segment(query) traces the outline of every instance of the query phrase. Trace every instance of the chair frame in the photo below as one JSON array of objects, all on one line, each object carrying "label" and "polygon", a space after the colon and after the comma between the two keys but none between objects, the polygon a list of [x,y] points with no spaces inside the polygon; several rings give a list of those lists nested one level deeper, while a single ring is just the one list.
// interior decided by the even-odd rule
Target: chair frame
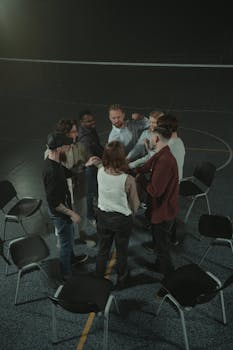
[{"label": "chair frame", "polygon": [[[185,311],[189,312],[190,311],[195,307],[189,306],[191,307],[184,307],[168,292],[163,298],[159,305],[157,310],[156,315],[159,315],[159,313],[165,300],[167,299],[175,306],[179,313],[181,319],[181,323],[183,332],[185,347],[186,350],[190,350],[187,332],[186,328],[186,324],[184,314]],[[223,322],[224,326],[227,323],[226,316],[224,298],[223,290],[220,290],[219,293],[221,306],[222,312]],[[219,288],[222,288],[222,284],[220,280],[214,275],[210,272],[209,271],[205,271],[205,273],[209,275],[217,284]]]},{"label": "chair frame", "polygon": [[[42,268],[41,264],[42,260],[41,262],[36,262],[30,263],[24,266],[20,269],[18,268],[17,280],[15,296],[14,304],[17,305],[19,288],[20,284],[21,278],[24,272],[25,272],[36,267],[41,271],[44,276],[48,279],[48,276],[44,269]],[[10,242],[8,246],[7,255],[7,260],[9,260],[10,254],[10,247],[15,243],[25,239],[25,237],[20,237],[22,238],[15,239]],[[8,265],[7,263],[5,271],[5,275],[8,276]]]},{"label": "chair frame", "polygon": [[[210,250],[214,245],[221,245],[221,243],[225,243],[230,245],[231,251],[233,255],[233,231],[232,233],[232,237],[230,238],[224,238],[220,237],[212,238],[209,244],[201,258],[198,264],[200,266],[206,257]],[[230,217],[226,217],[228,218],[232,225],[232,221]]]},{"label": "chair frame", "polygon": [[[8,222],[18,223],[21,227],[24,234],[28,235],[28,233],[23,223],[23,219],[29,217],[35,213],[35,212],[39,211],[43,219],[45,217],[44,216],[41,209],[42,200],[40,199],[35,198],[26,196],[22,198],[19,198],[16,190],[14,186],[10,181],[6,180],[4,181],[0,181],[2,182],[0,183],[5,182],[8,187],[11,187],[11,199],[9,198],[8,202],[5,203],[5,205],[2,205],[0,210],[1,210],[4,216],[3,231],[3,241],[7,240],[6,239],[6,227]],[[21,201],[24,200],[38,200],[38,207],[32,213],[27,216],[18,217],[17,215],[12,215],[8,214],[11,209],[15,206]],[[11,203],[12,201],[12,207],[11,205],[8,211],[4,210],[10,202]]]},{"label": "chair frame", "polygon": [[[104,310],[97,313],[98,316],[103,316],[104,320],[103,341],[103,350],[107,350],[108,348],[108,339],[109,319],[109,314],[112,303],[113,302],[114,302],[117,313],[120,314],[120,313],[117,301],[114,295],[111,293],[109,296],[105,306]],[[60,285],[54,295],[54,297],[50,298],[52,302],[52,343],[57,345],[58,341],[57,330],[57,326],[56,311],[57,307],[61,308],[63,310],[67,311],[68,314],[70,312],[59,305],[59,295],[61,292],[64,285]]]},{"label": "chair frame", "polygon": [[[184,182],[189,181],[193,183],[195,185],[202,191],[201,193],[187,196],[182,196],[188,198],[192,199],[191,200],[191,203],[188,208],[186,214],[185,213],[184,223],[187,223],[188,221],[189,216],[193,207],[195,203],[198,198],[204,197],[206,201],[208,212],[210,215],[211,213],[211,211],[208,197],[208,193],[210,189],[211,184],[209,185],[206,184],[193,175],[193,176],[188,177],[181,179],[181,183]],[[194,174],[197,167],[197,165],[195,169],[194,170]],[[205,163],[207,162],[203,162],[201,165]],[[211,182],[212,183],[214,176]]]}]

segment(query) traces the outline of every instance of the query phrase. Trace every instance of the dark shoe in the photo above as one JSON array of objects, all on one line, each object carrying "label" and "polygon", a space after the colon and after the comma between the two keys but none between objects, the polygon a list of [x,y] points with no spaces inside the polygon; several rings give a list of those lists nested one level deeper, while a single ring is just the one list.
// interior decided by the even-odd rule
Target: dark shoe
[{"label": "dark shoe", "polygon": [[151,230],[151,223],[150,222],[146,222],[144,225],[144,228],[147,230]]},{"label": "dark shoe", "polygon": [[129,271],[126,271],[128,272],[124,275],[120,277],[118,275],[117,281],[114,287],[115,290],[121,290],[128,287],[127,286],[127,285],[129,281],[130,275]]},{"label": "dark shoe", "polygon": [[179,245],[180,243],[180,241],[176,240],[170,242],[175,246]]},{"label": "dark shoe", "polygon": [[143,248],[148,252],[146,253],[153,254],[154,254],[155,250],[154,247],[154,243],[152,242],[145,242],[142,244]]},{"label": "dark shoe", "polygon": [[74,265],[79,264],[84,262],[88,259],[88,255],[86,254],[82,254],[84,255],[80,255],[72,257],[71,264]]}]

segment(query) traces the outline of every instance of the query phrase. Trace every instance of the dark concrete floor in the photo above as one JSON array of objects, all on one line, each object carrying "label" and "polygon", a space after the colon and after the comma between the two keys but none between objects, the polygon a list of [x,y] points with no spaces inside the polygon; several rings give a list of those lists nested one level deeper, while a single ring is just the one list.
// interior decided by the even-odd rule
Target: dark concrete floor
[{"label": "dark concrete floor", "polygon": [[[20,196],[33,195],[43,199],[43,210],[46,214],[46,205],[41,176],[46,138],[56,121],[62,117],[76,117],[81,109],[89,107],[96,114],[98,131],[104,144],[110,129],[106,107],[112,103],[121,103],[129,116],[132,111],[138,110],[146,114],[157,108],[171,111],[180,119],[180,133],[187,150],[185,162],[184,176],[191,175],[195,165],[202,160],[208,160],[214,163],[218,169],[209,197],[213,212],[232,216],[232,180],[233,166],[231,160],[233,143],[232,138],[233,116],[233,69],[214,68],[122,67],[40,63],[17,63],[0,61],[0,102],[1,106],[0,129],[0,179],[8,179],[13,182]],[[0,33],[0,56],[4,57],[87,60],[101,60],[131,62],[145,62],[225,64],[233,64],[232,48],[233,36],[226,9],[212,9],[207,17],[204,8],[166,8],[157,4],[156,11],[137,5],[133,8],[106,5],[105,12],[97,4],[79,6],[57,6],[55,12],[51,1],[47,2],[28,2],[24,9],[6,8],[6,1],[1,4],[8,23]],[[141,226],[140,215],[135,222],[135,231],[131,241],[129,262],[135,282],[134,286],[118,293],[122,313],[120,317],[113,313],[110,323],[110,349],[183,349],[183,341],[179,318],[168,304],[159,318],[154,316],[158,304],[153,297],[159,286],[156,275],[145,268],[145,261],[153,262],[153,257],[146,254],[140,243],[150,238]],[[3,261],[0,266],[1,292],[0,304],[1,318],[1,340],[4,350],[52,349],[50,341],[50,309],[47,299],[14,307],[15,276],[5,277]],[[220,323],[220,308],[216,299],[211,305],[200,307],[187,317],[187,327],[192,349],[231,350],[233,345],[232,328],[233,317],[232,288],[226,291],[226,306],[229,325],[225,327]],[[193,261],[197,262],[207,244],[204,239],[200,242],[191,235],[196,234],[199,216],[207,210],[202,202],[194,208],[188,226],[180,228],[180,233],[184,238],[184,242],[177,250],[177,266]],[[223,280],[232,272],[233,263],[230,249],[221,246],[211,253],[204,266]],[[73,340],[57,345],[56,349],[76,349],[86,318],[67,318],[63,313],[60,320],[62,332],[71,336],[78,335]],[[44,224],[38,216],[31,222],[26,222],[30,231],[43,233],[51,249],[51,259],[57,256],[53,234],[44,232]],[[84,348],[96,350],[101,348],[102,322],[96,318]],[[32,277],[28,275],[22,287],[22,297],[35,298],[41,295],[37,288],[38,276]],[[96,250],[88,252],[92,258],[85,268],[93,270]],[[11,226],[8,233],[13,237],[17,229]],[[46,292],[52,292],[51,286],[44,285]],[[181,219],[184,213],[184,203],[181,203]],[[76,246],[78,252],[86,248]],[[114,270],[110,278],[115,278]]]}]

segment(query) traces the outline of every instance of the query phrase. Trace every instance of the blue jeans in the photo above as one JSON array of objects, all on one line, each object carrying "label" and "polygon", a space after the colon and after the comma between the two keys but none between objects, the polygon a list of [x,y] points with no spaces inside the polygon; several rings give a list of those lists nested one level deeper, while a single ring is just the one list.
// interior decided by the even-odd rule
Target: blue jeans
[{"label": "blue jeans", "polygon": [[49,210],[49,215],[56,229],[59,238],[60,244],[60,260],[62,273],[64,276],[68,276],[72,274],[71,265],[72,258],[74,257],[74,253],[73,249],[74,243],[74,228],[73,223],[68,221],[61,217],[60,217],[53,215]]},{"label": "blue jeans", "polygon": [[96,214],[94,209],[94,205],[93,204],[94,198],[97,198],[98,194],[97,183],[97,168],[93,166],[89,167],[87,167],[85,171],[86,171],[87,185],[87,215],[88,219],[92,219],[95,218]]}]

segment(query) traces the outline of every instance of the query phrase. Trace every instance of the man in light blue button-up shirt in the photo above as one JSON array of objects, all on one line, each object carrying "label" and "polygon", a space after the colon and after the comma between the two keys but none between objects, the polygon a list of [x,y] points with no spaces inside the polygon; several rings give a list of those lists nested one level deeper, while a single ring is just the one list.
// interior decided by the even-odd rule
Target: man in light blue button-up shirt
[{"label": "man in light blue button-up shirt", "polygon": [[125,113],[123,109],[120,105],[116,104],[109,107],[109,118],[112,124],[112,129],[109,135],[108,142],[114,141],[118,141],[122,143],[124,147],[126,156],[132,148],[133,148],[141,134],[141,133],[146,127],[145,123],[136,120],[125,121]]}]

